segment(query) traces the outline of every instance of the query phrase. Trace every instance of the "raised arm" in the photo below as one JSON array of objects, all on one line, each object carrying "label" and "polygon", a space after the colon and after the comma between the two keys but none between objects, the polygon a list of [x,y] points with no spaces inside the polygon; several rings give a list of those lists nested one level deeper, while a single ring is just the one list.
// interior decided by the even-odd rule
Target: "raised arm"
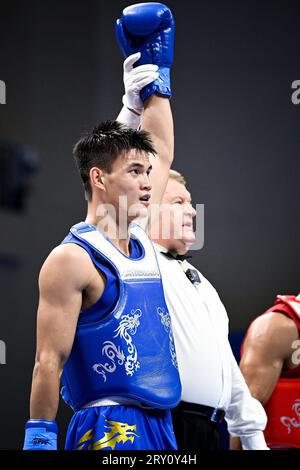
[{"label": "raised arm", "polygon": [[[141,127],[150,133],[157,152],[157,157],[152,159],[153,170],[150,177],[152,185],[151,204],[159,204],[167,183],[169,169],[173,159],[174,138],[173,122],[169,99],[171,95],[170,71],[173,60],[175,27],[172,12],[166,5],[158,3],[142,3],[129,6],[124,9],[120,19],[116,23],[116,35],[119,46],[127,60],[124,64],[125,99],[123,102],[131,113],[130,115],[124,108],[118,118],[130,125],[130,121],[137,123],[138,121],[131,111],[137,111],[139,115],[141,111],[140,104],[144,102],[144,110],[142,117]],[[136,84],[135,94],[129,93],[130,87],[125,83]],[[157,73],[149,64],[157,65]],[[141,103],[137,94],[137,91],[140,95]],[[133,64],[138,66],[133,70]],[[145,82],[143,87],[138,86]],[[128,105],[128,101],[133,104]]]},{"label": "raised arm", "polygon": [[150,158],[153,168],[150,175],[150,179],[152,186],[151,204],[159,204],[165,191],[169,175],[169,171],[174,157],[174,135],[173,120],[169,98],[153,95],[146,101],[141,126],[150,133],[158,156]]},{"label": "raised arm", "polygon": [[152,171],[150,175],[150,179],[152,187],[151,203],[159,204],[164,193],[168,178],[169,172],[174,156],[174,133],[172,113],[168,97],[163,97],[162,95],[154,94],[143,103],[139,95],[141,90],[158,76],[157,66],[152,64],[144,65],[133,68],[134,62],[140,57],[140,53],[129,56],[124,62],[124,74],[123,78],[125,90],[123,97],[124,106],[116,119],[134,129],[140,126],[149,132],[157,152],[157,157],[151,157]]}]

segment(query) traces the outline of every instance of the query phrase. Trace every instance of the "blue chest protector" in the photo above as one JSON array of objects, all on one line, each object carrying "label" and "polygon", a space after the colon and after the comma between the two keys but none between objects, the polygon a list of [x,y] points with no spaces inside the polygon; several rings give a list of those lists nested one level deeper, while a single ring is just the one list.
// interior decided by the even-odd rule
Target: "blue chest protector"
[{"label": "blue chest protector", "polygon": [[137,258],[128,258],[122,253],[99,231],[93,226],[81,222],[71,228],[69,237],[64,241],[77,243],[87,250],[93,262],[101,269],[101,261],[104,273],[113,272],[119,288],[119,295],[116,303],[112,301],[110,311],[103,317],[103,311],[97,312],[97,304],[92,308],[94,316],[92,321],[78,321],[75,337],[71,353],[64,367],[62,378],[63,387],[62,392],[63,397],[72,408],[77,410],[88,403],[102,398],[117,396],[132,398],[151,406],[164,409],[175,407],[180,400],[181,389],[170,317],[164,297],[162,283],[155,252],[151,242],[143,230],[136,224],[131,225],[131,238],[140,245],[142,255]]}]

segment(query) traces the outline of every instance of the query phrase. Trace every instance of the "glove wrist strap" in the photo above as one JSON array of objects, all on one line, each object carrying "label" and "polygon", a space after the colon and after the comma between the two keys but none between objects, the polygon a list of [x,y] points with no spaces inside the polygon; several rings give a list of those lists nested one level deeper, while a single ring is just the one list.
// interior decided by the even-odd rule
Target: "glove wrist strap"
[{"label": "glove wrist strap", "polygon": [[141,90],[140,95],[143,102],[151,96],[152,94],[156,93],[170,98],[172,94],[171,90],[170,77],[170,67],[159,67],[159,76],[156,80],[145,87]]},{"label": "glove wrist strap", "polygon": [[57,450],[57,439],[58,427],[56,422],[48,420],[30,420],[26,422],[25,430],[25,434],[24,445],[23,450]]}]

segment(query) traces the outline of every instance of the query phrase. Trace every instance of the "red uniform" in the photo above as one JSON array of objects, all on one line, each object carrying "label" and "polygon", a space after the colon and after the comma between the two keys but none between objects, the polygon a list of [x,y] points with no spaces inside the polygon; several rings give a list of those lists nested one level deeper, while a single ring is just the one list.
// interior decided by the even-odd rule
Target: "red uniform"
[{"label": "red uniform", "polygon": [[[268,418],[267,426],[264,432],[267,445],[272,448],[300,448],[300,363],[298,367],[287,371],[283,371],[270,398],[266,404],[265,408]],[[300,331],[300,297],[278,295],[275,304],[262,315],[271,312],[282,312],[293,320]],[[300,342],[299,344],[295,344],[295,356],[294,360],[300,362]]]}]

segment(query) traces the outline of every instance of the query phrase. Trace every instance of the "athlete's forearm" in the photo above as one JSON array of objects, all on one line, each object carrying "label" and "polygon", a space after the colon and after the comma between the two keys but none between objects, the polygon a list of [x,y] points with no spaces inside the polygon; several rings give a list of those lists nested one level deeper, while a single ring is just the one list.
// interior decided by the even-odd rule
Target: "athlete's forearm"
[{"label": "athlete's forearm", "polygon": [[145,107],[142,118],[141,127],[150,133],[159,159],[164,160],[171,166],[174,155],[174,136],[173,119],[169,99],[165,97],[161,97],[157,95],[153,95],[144,103]]},{"label": "athlete's forearm", "polygon": [[33,373],[33,377],[30,401],[30,419],[41,419],[54,420],[56,416],[58,408],[59,401],[60,369],[56,362],[36,362]]}]

